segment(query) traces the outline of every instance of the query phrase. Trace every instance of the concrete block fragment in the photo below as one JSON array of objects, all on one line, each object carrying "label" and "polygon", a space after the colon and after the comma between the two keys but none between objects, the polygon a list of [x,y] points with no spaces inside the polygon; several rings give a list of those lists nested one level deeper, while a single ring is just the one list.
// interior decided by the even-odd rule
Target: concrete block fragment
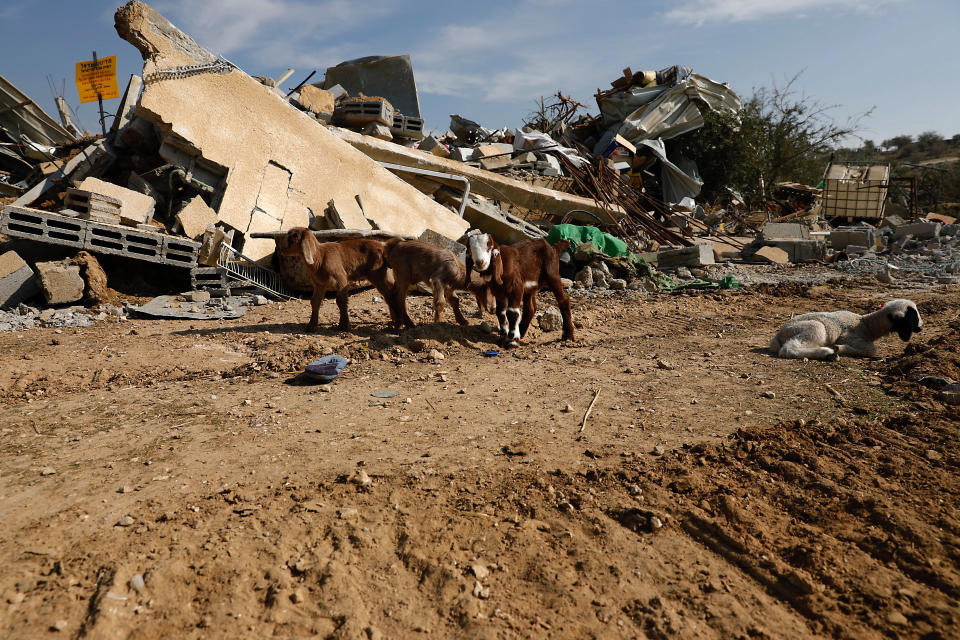
[{"label": "concrete block fragment", "polygon": [[371,122],[362,129],[362,134],[370,136],[383,140],[388,141],[394,139],[389,127],[383,124],[378,122]]},{"label": "concrete block fragment", "polygon": [[482,158],[480,161],[481,168],[488,171],[496,170],[512,166],[512,161],[510,155],[497,156],[499,157]]},{"label": "concrete block fragment", "polygon": [[787,239],[792,240],[808,240],[811,238],[809,229],[807,226],[797,223],[778,223],[768,222],[761,231],[761,239],[765,242]]},{"label": "concrete block fragment", "polygon": [[689,247],[674,249],[664,249],[659,251],[657,257],[657,264],[660,269],[664,269],[681,266],[700,266],[710,264],[715,264],[715,257],[713,247],[708,244],[702,244]]},{"label": "concrete block fragment", "polygon": [[438,140],[433,136],[426,136],[420,143],[418,149],[431,153],[439,157],[447,157],[450,155],[450,151]]},{"label": "concrete block fragment", "polygon": [[451,158],[460,162],[466,162],[471,160],[475,150],[470,147],[453,147],[450,152],[450,156]]},{"label": "concrete block fragment", "polygon": [[905,219],[898,215],[892,214],[883,218],[883,219],[880,225],[881,228],[887,227],[888,228],[895,229],[900,226],[906,224]]},{"label": "concrete block fragment", "polygon": [[15,251],[8,251],[0,255],[0,308],[11,308],[34,295],[39,291],[33,270]]},{"label": "concrete block fragment", "polygon": [[151,196],[89,176],[80,183],[79,188],[88,191],[117,199],[121,204],[120,217],[121,223],[132,226],[149,223],[153,218],[156,202]]},{"label": "concrete block fragment", "polygon": [[898,226],[894,233],[894,239],[899,239],[909,235],[918,240],[928,240],[939,236],[942,226],[939,222],[933,222],[921,221]]},{"label": "concrete block fragment", "polygon": [[215,224],[218,220],[217,214],[208,206],[200,196],[193,196],[186,204],[175,216],[183,231],[185,236],[192,239],[196,239],[203,235],[205,230],[210,226]]},{"label": "concrete block fragment", "polygon": [[300,89],[298,103],[303,107],[314,114],[325,113],[333,113],[335,106],[335,96],[331,92],[313,85],[305,85]]},{"label": "concrete block fragment", "polygon": [[790,262],[790,258],[788,253],[782,249],[772,246],[765,246],[756,252],[753,257],[757,260],[777,264],[785,264]]},{"label": "concrete block fragment", "polygon": [[228,234],[218,227],[206,228],[203,233],[203,239],[198,253],[197,264],[212,267],[217,265],[220,253],[220,247],[224,242],[229,243],[232,238],[232,232]]},{"label": "concrete block fragment", "polygon": [[826,243],[819,239],[801,240],[781,240],[773,243],[774,246],[787,252],[791,262],[797,263],[809,260],[819,260],[825,257]]},{"label": "concrete block fragment", "polygon": [[84,292],[85,284],[80,274],[80,266],[62,262],[44,262],[36,264],[41,289],[48,304],[57,305],[72,303],[81,300]]},{"label": "concrete block fragment", "polygon": [[839,227],[831,231],[829,238],[831,247],[835,250],[841,250],[852,245],[875,248],[879,245],[880,238],[875,228],[869,227]]},{"label": "concrete block fragment", "polygon": [[485,157],[499,155],[504,152],[497,146],[492,144],[478,146],[474,149],[470,159],[473,160],[479,160]]}]

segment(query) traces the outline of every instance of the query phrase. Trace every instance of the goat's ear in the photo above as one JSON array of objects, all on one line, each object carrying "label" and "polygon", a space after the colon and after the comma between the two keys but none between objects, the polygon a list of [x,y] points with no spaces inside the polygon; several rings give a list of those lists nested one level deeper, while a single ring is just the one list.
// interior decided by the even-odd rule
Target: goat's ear
[{"label": "goat's ear", "polygon": [[920,332],[922,327],[922,322],[918,310],[912,306],[907,308],[905,315],[906,320],[909,324],[913,332]]},{"label": "goat's ear", "polygon": [[499,249],[495,248],[491,253],[491,262],[493,282],[501,286],[503,282],[503,267],[502,256]]},{"label": "goat's ear", "polygon": [[315,264],[316,257],[315,252],[315,245],[318,243],[314,237],[307,237],[308,235],[312,236],[311,232],[305,229],[299,232],[298,240],[303,258],[306,264],[312,266]]}]

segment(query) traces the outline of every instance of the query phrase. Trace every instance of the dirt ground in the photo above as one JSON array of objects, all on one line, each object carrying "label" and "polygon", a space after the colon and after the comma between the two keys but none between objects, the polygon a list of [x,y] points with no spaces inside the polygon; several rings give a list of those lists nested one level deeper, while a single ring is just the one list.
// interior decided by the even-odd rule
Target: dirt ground
[{"label": "dirt ground", "polygon": [[[471,317],[472,327],[425,324],[400,336],[382,332],[386,314],[370,290],[351,298],[355,329],[304,334],[307,301],[252,307],[244,318],[223,322],[132,320],[83,328],[0,334],[0,637],[151,638],[323,637],[340,638],[960,638],[960,497],[957,410],[908,380],[921,374],[960,376],[960,287],[916,291],[859,281],[809,287],[790,285],[734,292],[573,297],[579,340],[568,345],[534,327],[520,350],[484,358],[493,338]],[[838,308],[866,311],[900,295],[917,299],[926,327],[908,348],[893,335],[882,341],[880,359],[820,363],[775,359],[764,350],[774,329],[793,313]],[[351,359],[340,379],[328,386],[297,385],[295,375],[313,358],[332,351]],[[429,300],[411,297],[411,315],[426,322]],[[321,323],[335,319],[331,300],[321,309]],[[378,389],[396,390],[394,398],[372,397]],[[581,433],[584,412],[600,391]]]}]

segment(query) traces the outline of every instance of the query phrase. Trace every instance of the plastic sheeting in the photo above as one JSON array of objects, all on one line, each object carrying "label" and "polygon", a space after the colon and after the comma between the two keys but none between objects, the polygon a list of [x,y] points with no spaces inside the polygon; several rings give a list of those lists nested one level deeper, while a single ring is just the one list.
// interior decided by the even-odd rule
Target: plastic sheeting
[{"label": "plastic sheeting", "polygon": [[694,198],[699,194],[703,184],[692,161],[685,159],[680,162],[692,173],[686,172],[679,166],[668,159],[663,141],[659,140],[641,140],[638,145],[638,151],[642,148],[648,148],[661,162],[661,186],[664,201],[672,203],[678,203],[685,197]]},{"label": "plastic sheeting", "polygon": [[552,151],[560,153],[577,166],[584,166],[589,163],[573,149],[559,145],[556,141],[546,134],[535,131],[528,133],[518,129],[514,133],[514,149],[518,151],[533,151],[542,149],[546,151]]}]

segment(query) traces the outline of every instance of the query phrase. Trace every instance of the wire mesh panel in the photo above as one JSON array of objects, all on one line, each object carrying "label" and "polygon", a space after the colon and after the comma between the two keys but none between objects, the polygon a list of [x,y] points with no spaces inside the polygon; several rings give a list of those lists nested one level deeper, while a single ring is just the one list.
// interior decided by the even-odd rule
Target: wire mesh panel
[{"label": "wire mesh panel", "polygon": [[890,171],[889,165],[858,163],[830,163],[824,176],[823,200],[822,211],[826,218],[869,219],[882,219],[889,183]]},{"label": "wire mesh panel", "polygon": [[221,247],[217,265],[225,270],[232,280],[238,281],[236,285],[230,285],[239,288],[248,286],[259,289],[274,297],[282,299],[289,299],[296,296],[284,285],[281,276],[277,272],[259,265],[225,243]]}]

